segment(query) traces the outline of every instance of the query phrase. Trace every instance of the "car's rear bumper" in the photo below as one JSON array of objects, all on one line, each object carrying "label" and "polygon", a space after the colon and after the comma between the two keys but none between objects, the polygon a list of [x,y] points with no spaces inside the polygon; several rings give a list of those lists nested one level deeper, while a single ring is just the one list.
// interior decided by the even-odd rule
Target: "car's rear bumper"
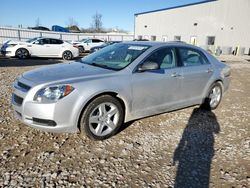
[{"label": "car's rear bumper", "polygon": [[228,91],[231,79],[230,76],[228,76],[224,78],[223,85],[224,89],[223,87],[224,93],[227,91]]}]

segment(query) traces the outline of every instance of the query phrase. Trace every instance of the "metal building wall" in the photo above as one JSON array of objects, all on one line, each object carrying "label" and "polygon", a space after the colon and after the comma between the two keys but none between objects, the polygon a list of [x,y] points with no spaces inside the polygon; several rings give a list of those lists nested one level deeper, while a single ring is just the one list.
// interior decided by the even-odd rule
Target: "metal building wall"
[{"label": "metal building wall", "polygon": [[140,14],[141,13],[135,15],[135,37],[141,36],[145,38],[151,39],[151,36],[156,36],[156,41],[162,41],[167,38],[168,42],[174,40],[174,36],[181,36],[181,40],[189,43],[192,36],[197,36],[197,45],[203,47],[207,46],[207,36],[215,36],[215,43],[214,47],[220,46],[221,48],[228,47],[234,48],[238,46],[246,48],[246,53],[250,46],[250,0],[217,0],[199,4],[177,8]]}]

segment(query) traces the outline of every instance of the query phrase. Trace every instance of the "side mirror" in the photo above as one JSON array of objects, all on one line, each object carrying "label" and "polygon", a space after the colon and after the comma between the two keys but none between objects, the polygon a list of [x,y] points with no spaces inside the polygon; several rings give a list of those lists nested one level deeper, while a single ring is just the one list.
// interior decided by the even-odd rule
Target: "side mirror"
[{"label": "side mirror", "polygon": [[143,72],[149,70],[156,70],[160,68],[158,64],[159,63],[149,61],[144,63],[143,63],[139,65],[138,70],[139,72]]}]

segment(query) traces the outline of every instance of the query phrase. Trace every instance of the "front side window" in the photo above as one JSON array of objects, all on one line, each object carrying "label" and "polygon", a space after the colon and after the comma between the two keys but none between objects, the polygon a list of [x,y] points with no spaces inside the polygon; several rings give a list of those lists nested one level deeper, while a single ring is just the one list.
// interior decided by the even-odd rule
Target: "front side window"
[{"label": "front side window", "polygon": [[159,65],[160,69],[167,69],[176,67],[176,57],[174,48],[163,48],[153,52],[149,57],[148,56],[144,62],[148,62],[148,61],[157,63]]},{"label": "front side window", "polygon": [[89,39],[84,42],[85,43],[92,43],[92,39]]},{"label": "front side window", "polygon": [[50,39],[44,38],[46,39],[42,39],[38,40],[40,42],[38,43],[42,45],[46,44],[50,44]]},{"label": "front side window", "polygon": [[100,50],[81,59],[82,64],[83,63],[108,69],[119,70],[123,69],[131,63],[144,52],[151,46],[147,45],[144,45],[128,44],[121,43],[117,44],[114,44],[106,47]]},{"label": "front side window", "polygon": [[179,51],[181,60],[183,64],[183,66],[195,66],[199,65],[208,64],[208,62],[202,53],[197,51],[197,50],[190,49],[186,48],[180,48]]}]

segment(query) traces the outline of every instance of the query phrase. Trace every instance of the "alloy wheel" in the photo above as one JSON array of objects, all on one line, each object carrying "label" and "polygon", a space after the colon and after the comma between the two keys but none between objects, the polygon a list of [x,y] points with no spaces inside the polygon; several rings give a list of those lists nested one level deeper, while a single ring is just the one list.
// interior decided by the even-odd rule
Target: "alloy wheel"
[{"label": "alloy wheel", "polygon": [[72,53],[69,51],[65,51],[63,54],[63,59],[67,60],[71,60],[72,58]]},{"label": "alloy wheel", "polygon": [[109,134],[114,130],[115,130],[119,121],[120,116],[118,108],[114,104],[106,102],[104,103],[102,103],[95,108],[90,114],[89,119],[89,127],[92,133],[97,136],[105,136]]},{"label": "alloy wheel", "polygon": [[27,50],[25,49],[18,49],[16,52],[16,56],[21,59],[24,59],[28,57],[28,55],[29,55]]},{"label": "alloy wheel", "polygon": [[222,94],[221,89],[219,86],[214,86],[216,87],[213,87],[210,93],[209,97],[210,101],[209,103],[211,107],[212,108],[216,107],[220,102]]}]

